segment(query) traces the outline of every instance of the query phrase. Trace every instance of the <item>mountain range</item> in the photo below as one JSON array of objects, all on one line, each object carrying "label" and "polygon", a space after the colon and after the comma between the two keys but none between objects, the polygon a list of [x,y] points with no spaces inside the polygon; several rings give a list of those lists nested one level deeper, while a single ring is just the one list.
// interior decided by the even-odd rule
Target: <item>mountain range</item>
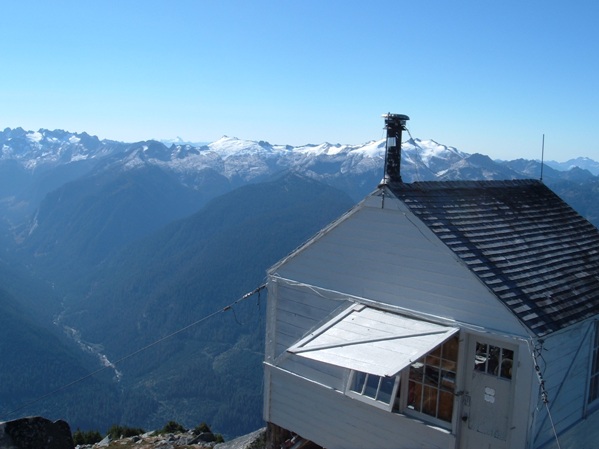
[{"label": "mountain range", "polygon": [[[266,269],[377,187],[381,179],[385,148],[384,139],[360,145],[320,144],[293,147],[226,137],[204,145],[150,141],[131,143],[102,140],[87,134],[53,130],[28,131],[8,128],[0,133],[0,302],[3,324],[0,328],[0,354],[6,362],[0,369],[0,378],[9,380],[0,384],[0,421],[15,412],[67,419],[73,427],[105,429],[114,424],[156,427],[173,418],[190,427],[207,421],[215,431],[232,437],[261,427],[261,369],[264,323],[264,298],[258,295],[202,322],[263,282]],[[525,160],[495,161],[481,154],[469,154],[431,140],[410,139],[402,144],[402,176],[405,182],[436,180],[540,178],[595,225],[599,225],[599,163],[582,157],[563,164]],[[177,331],[201,320],[184,332]]]}]

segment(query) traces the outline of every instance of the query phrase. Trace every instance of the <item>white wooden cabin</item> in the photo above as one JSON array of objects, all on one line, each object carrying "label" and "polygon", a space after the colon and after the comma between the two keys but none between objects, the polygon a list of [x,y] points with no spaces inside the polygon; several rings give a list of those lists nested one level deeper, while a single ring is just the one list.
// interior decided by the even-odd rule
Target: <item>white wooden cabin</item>
[{"label": "white wooden cabin", "polygon": [[599,232],[539,181],[513,181],[390,183],[383,185],[346,214],[269,270],[265,375],[264,417],[269,426],[272,447],[287,431],[324,448],[453,448],[457,449],[556,448],[599,448],[599,324]]}]

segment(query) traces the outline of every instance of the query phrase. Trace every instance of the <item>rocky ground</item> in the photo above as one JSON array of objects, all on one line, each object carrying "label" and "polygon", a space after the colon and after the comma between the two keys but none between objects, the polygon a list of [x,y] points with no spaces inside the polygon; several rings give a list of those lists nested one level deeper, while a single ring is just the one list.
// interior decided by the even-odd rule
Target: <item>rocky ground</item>
[{"label": "rocky ground", "polygon": [[114,439],[108,436],[98,443],[75,446],[70,427],[65,421],[59,420],[54,422],[42,417],[28,417],[6,422],[0,422],[0,449],[147,449],[265,449],[265,439],[266,429],[261,429],[224,443],[221,436],[213,434],[207,426],[200,426],[193,430],[177,432],[167,433],[154,431],[139,435]]},{"label": "rocky ground", "polygon": [[202,448],[219,449],[264,449],[264,438],[265,430],[261,429],[249,434],[235,439],[228,442],[220,443],[214,442],[214,435],[210,432],[195,434],[191,431],[180,433],[162,434],[156,435],[152,432],[137,436],[112,440],[107,437],[100,442],[92,445],[80,445],[75,447],[79,449],[102,449],[106,448],[111,449],[198,449]]}]

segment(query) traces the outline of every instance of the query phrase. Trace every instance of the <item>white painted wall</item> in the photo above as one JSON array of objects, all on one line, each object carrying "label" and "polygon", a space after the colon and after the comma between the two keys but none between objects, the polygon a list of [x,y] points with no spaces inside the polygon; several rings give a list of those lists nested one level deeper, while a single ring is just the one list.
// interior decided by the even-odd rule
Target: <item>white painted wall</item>
[{"label": "white painted wall", "polygon": [[446,431],[429,426],[419,420],[381,410],[344,395],[340,392],[322,386],[273,366],[266,365],[267,376],[270,380],[271,394],[271,410],[269,421],[286,429],[291,429],[300,435],[328,449],[381,449],[422,448],[435,449],[440,448],[447,449],[455,447],[455,437]]},{"label": "white painted wall", "polygon": [[275,276],[311,285],[416,311],[435,317],[441,317],[496,332],[528,337],[528,332],[514,316],[463,263],[454,253],[450,250],[399,201],[393,198],[385,198],[385,209],[381,209],[381,198],[370,196],[340,222],[314,241],[271,269],[270,273]]},{"label": "white painted wall", "polygon": [[[546,337],[543,344],[542,359],[539,364],[548,394],[550,419],[544,404],[539,400],[535,418],[534,437],[534,447],[538,448],[555,445],[554,426],[558,437],[583,419],[593,420],[599,428],[599,412],[584,416],[587,394],[590,357],[593,334],[593,321],[587,321],[573,326],[563,331],[552,334]],[[568,440],[572,445],[576,440],[574,435],[569,435]],[[572,447],[585,447],[582,443],[583,434],[579,434],[581,445]],[[599,448],[599,439],[596,443]]]}]

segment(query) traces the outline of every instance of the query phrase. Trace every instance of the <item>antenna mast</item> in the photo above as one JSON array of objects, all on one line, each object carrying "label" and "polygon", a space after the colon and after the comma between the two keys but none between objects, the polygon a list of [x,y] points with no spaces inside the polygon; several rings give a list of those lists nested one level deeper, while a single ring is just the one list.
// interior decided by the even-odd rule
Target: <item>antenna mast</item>
[{"label": "antenna mast", "polygon": [[543,177],[544,159],[544,134],[543,132],[542,139],[542,148],[541,167],[541,171],[540,180],[541,182],[543,181]]},{"label": "antenna mast", "polygon": [[386,138],[385,164],[384,171],[384,176],[380,183],[379,187],[387,184],[390,182],[402,182],[400,171],[401,157],[401,147],[402,131],[406,129],[406,121],[410,119],[407,115],[387,113],[383,115],[385,120]]}]

